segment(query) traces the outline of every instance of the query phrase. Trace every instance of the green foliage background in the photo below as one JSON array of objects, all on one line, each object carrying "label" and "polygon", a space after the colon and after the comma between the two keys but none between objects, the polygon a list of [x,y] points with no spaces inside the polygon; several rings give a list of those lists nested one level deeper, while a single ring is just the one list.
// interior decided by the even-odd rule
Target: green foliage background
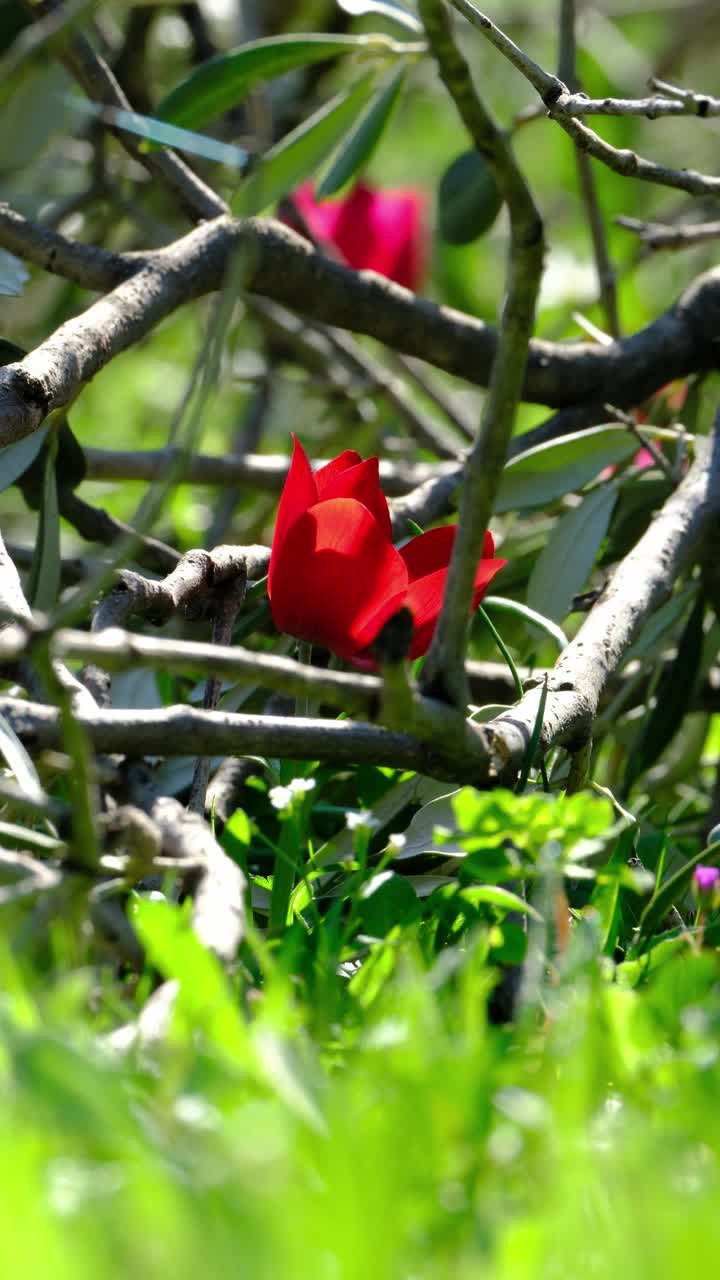
[{"label": "green foliage background", "polygon": [[[398,809],[398,830],[425,821],[417,851],[431,860],[376,869],[394,822],[353,842],[342,830],[345,810],[374,809],[409,780],[391,770],[317,771],[299,846],[303,875],[282,941],[272,945],[251,927],[234,972],[226,974],[192,934],[185,908],[158,894],[132,894],[128,912],[148,954],[140,976],[110,963],[87,933],[82,877],[46,928],[24,904],[4,905],[0,959],[0,1165],[3,1175],[0,1271],[24,1277],[235,1276],[322,1280],[549,1279],[574,1276],[681,1279],[695,1258],[718,1253],[720,1030],[716,912],[697,908],[688,889],[693,860],[715,860],[702,839],[720,744],[719,719],[696,711],[624,798],[632,818],[589,792],[569,807],[549,795],[461,797],[438,823],[415,800]],[[583,9],[578,70],[590,95],[640,96],[650,73],[713,92],[720,21],[713,5],[653,5],[639,2]],[[85,445],[130,449],[161,447],[206,332],[209,304],[203,300],[173,317],[97,376],[73,406],[72,427]],[[572,144],[542,116],[517,130],[517,152],[544,216],[550,249],[537,333],[555,339],[582,337],[575,310],[602,327],[588,233],[580,208]],[[54,63],[40,57],[6,95],[0,175],[4,197],[31,215],[82,190],[89,154],[57,107],[70,84]],[[715,256],[712,244],[677,255],[639,258],[636,240],[611,223],[616,214],[668,219],[690,212],[691,198],[596,171],[616,271],[623,331],[630,334],[653,320]],[[431,64],[419,63],[368,174],[378,186],[419,185],[432,195],[449,160],[468,144]],[[277,372],[272,414],[261,449],[286,453],[292,427],[318,456],[348,443],[367,454],[397,426],[385,408],[372,428],[353,428],[289,362]],[[506,224],[502,217],[484,240],[459,250],[434,242],[428,293],[494,323],[502,296]],[[261,358],[257,324],[240,309],[228,333],[220,378],[204,409],[200,449],[223,454],[246,411]],[[224,847],[250,871],[259,919],[283,822],[268,804],[267,787],[306,769],[272,761],[223,835]],[[714,170],[717,122],[623,119],[597,126],[609,141],[673,165]],[[82,291],[34,271],[22,297],[3,299],[3,335],[30,349],[85,302]],[[498,529],[513,552],[503,592],[524,601],[529,570],[565,508],[555,501],[526,517],[498,516]],[[505,127],[534,99],[524,80],[469,30],[463,44],[483,94]],[[547,68],[557,59],[555,2],[495,0],[491,16]],[[165,503],[158,532],[182,548],[204,543],[218,491],[181,485]],[[173,7],[165,5],[151,42],[150,85],[155,102],[187,71],[187,52]],[[101,204],[64,222],[68,234],[133,248],[139,232],[118,203]],[[648,707],[611,726],[595,777],[620,792]],[[275,500],[246,491],[232,529],[238,542],[270,537]],[[501,967],[525,961],[516,1021],[497,1027],[488,1012]],[[126,520],[136,510],[144,486],[93,482],[82,493]],[[141,1015],[159,982],[177,983],[177,1007],[166,1034],[154,1039]],[[502,630],[518,661],[552,662],[554,644],[513,620]],[[690,624],[693,586],[672,600],[667,630],[646,641],[649,663]],[[336,16],[334,5],[287,5],[287,28],[321,31]],[[4,533],[29,543],[34,528],[17,492],[3,492]],[[173,701],[191,683],[142,677],[135,698]],[[157,244],[176,215],[160,193],[148,206],[147,241]],[[307,111],[344,84],[342,63],[314,83]],[[718,638],[716,621],[701,636],[700,674],[713,664]],[[277,116],[290,129],[297,104],[287,86],[277,91]],[[510,896],[522,878],[532,885],[529,931],[522,929],[523,901]],[[482,393],[445,380],[467,409],[479,413]],[[474,657],[496,656],[480,625],[473,638]],[[541,407],[523,406],[518,431],[547,416]],[[128,6],[108,3],[102,17],[122,26]],[[224,192],[234,185],[232,173],[207,170]],[[120,164],[117,188],[129,197],[133,185]],[[710,203],[694,202],[694,216],[717,216]],[[80,547],[71,530],[62,529],[64,550]],[[364,17],[353,30],[391,29]],[[424,456],[406,439],[397,456]],[[230,44],[231,23],[217,22],[217,34]],[[447,875],[447,837],[458,865]]]}]

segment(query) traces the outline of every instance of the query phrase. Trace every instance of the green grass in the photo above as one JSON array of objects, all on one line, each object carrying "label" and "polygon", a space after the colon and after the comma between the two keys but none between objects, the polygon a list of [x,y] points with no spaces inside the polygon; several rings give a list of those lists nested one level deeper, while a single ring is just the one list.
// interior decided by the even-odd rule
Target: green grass
[{"label": "green grass", "polygon": [[[605,859],[628,835],[613,823],[609,802],[592,797],[478,796],[466,790],[456,803],[467,868],[451,891],[439,890],[374,939],[348,922],[361,909],[368,873],[347,868],[340,898],[315,925],[299,915],[275,945],[251,930],[235,972],[229,976],[193,936],[185,907],[139,895],[130,904],[130,917],[147,951],[147,970],[139,983],[91,960],[85,934],[66,920],[51,931],[51,953],[32,953],[12,914],[16,951],[0,950],[0,1163],[5,1221],[0,1237],[0,1271],[7,1277],[197,1276],[419,1278],[655,1277],[680,1278],[700,1246],[711,1256],[720,1243],[716,1206],[719,1187],[720,992],[716,952],[679,933],[632,961],[636,895],[621,871],[625,858]],[[507,876],[509,864],[529,878],[534,905],[515,1023],[492,1026],[487,1010],[500,956],[510,956],[519,928],[500,898],[477,892],[484,880]],[[123,1047],[122,1031],[161,980],[179,984],[172,1026],[160,1040]],[[587,833],[603,856],[586,882],[568,939],[562,926],[578,865],[588,865]],[[607,955],[607,890],[615,875],[621,900],[613,959]]]}]

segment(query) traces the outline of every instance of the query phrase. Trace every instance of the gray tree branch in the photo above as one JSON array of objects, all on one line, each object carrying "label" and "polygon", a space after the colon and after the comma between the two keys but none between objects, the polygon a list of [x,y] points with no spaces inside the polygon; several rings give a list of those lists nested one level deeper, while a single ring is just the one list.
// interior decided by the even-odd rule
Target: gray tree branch
[{"label": "gray tree branch", "polygon": [[[221,286],[232,253],[243,253],[246,287],[301,311],[310,318],[362,333],[479,385],[487,385],[497,347],[497,331],[479,320],[417,296],[371,272],[354,272],[322,256],[289,229],[271,219],[215,219],[161,250],[139,255],[105,255],[42,229],[36,243],[33,225],[0,204],[0,244],[45,267],[96,290],[110,291],[82,314],[69,320],[24,360],[0,369],[0,447],[34,432],[51,409],[68,405],[84,384],[117,355],[142,338],[177,307]],[[522,398],[560,408],[587,401],[603,404],[612,385],[614,403],[631,408],[669,380],[716,365],[720,324],[720,269],[701,275],[666,313],[635,335],[609,345],[531,340]]]}]

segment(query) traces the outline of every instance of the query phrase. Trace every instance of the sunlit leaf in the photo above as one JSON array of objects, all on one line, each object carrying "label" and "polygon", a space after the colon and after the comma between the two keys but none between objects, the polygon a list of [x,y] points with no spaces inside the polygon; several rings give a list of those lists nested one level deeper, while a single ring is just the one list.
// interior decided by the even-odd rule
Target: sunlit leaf
[{"label": "sunlit leaf", "polygon": [[352,126],[373,92],[376,73],[370,72],[357,81],[347,90],[337,95],[267,152],[259,166],[243,186],[233,202],[235,212],[247,215],[259,213],[286,195],[312,175]]},{"label": "sunlit leaf", "polygon": [[578,506],[571,509],[555,523],[549,538],[535,564],[528,583],[527,598],[530,607],[550,618],[561,620],[569,612],[572,599],[585,585],[607,532],[617,494],[616,486],[612,483],[600,487],[587,495]]},{"label": "sunlit leaf", "polygon": [[321,199],[334,195],[349,181],[364,168],[380,140],[395,107],[406,73],[405,67],[400,67],[383,87],[376,92],[355,126],[345,139],[327,171],[315,188],[316,198]]},{"label": "sunlit leaf", "polygon": [[495,512],[500,512],[544,505],[568,493],[576,491],[593,479],[607,466],[622,462],[638,450],[637,442],[625,428],[610,425],[598,427],[532,448],[509,462],[503,472],[495,504]]},{"label": "sunlit leaf", "polygon": [[380,47],[376,38],[366,36],[310,34],[300,36],[282,35],[254,41],[204,62],[174,88],[158,105],[155,115],[170,123],[195,129],[202,127],[242,101],[254,86],[304,66],[361,51],[366,52],[376,46],[387,50],[387,41]]}]

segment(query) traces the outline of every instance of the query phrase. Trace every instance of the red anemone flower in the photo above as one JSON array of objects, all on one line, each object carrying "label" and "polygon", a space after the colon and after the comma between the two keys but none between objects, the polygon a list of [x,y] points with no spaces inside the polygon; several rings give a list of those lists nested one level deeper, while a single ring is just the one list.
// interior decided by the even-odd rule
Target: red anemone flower
[{"label": "red anemone flower", "polygon": [[[409,656],[413,659],[427,652],[440,610],[456,527],[444,526],[416,536],[399,549],[393,547],[388,505],[379,483],[378,458],[361,459],[355,451],[347,450],[313,474],[301,444],[295,437],[290,470],[281,496],[270,559],[268,592],[276,628],[306,641],[323,645],[348,660],[366,652],[387,620],[405,605],[413,615],[414,631]],[[494,557],[493,536],[487,531],[481,560],[475,578],[473,608],[477,607],[495,574],[507,563]]]},{"label": "red anemone flower", "polygon": [[292,198],[308,229],[321,245],[330,245],[346,264],[357,270],[370,269],[415,292],[421,286],[428,256],[424,195],[414,189],[376,190],[361,181],[343,199],[316,202],[311,183],[305,184],[296,191]]}]

